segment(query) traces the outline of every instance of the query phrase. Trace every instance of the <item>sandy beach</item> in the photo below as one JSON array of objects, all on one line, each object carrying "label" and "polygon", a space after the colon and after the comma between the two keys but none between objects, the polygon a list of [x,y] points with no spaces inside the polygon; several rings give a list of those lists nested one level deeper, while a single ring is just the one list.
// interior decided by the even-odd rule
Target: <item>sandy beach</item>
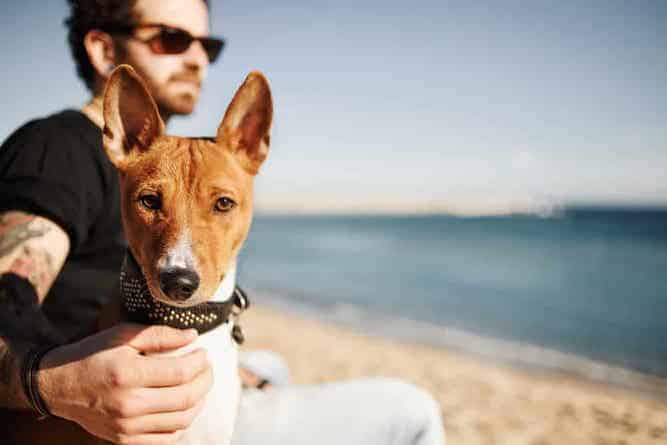
[{"label": "sandy beach", "polygon": [[398,377],[429,390],[441,405],[449,444],[465,445],[482,444],[544,445],[567,444],[621,445],[636,444],[667,444],[667,401],[656,400],[643,394],[613,386],[597,383],[569,374],[521,369],[464,353],[359,334],[349,329],[301,317],[268,306],[254,305],[243,317],[242,323],[246,336],[245,348],[276,350],[288,360],[294,383],[315,383],[366,376],[383,376]]}]

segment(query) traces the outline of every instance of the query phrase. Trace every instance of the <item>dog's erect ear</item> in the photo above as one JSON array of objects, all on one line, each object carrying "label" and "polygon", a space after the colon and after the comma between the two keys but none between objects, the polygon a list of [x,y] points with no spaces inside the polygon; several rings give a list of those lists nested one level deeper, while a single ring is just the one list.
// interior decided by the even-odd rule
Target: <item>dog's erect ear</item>
[{"label": "dog's erect ear", "polygon": [[122,170],[132,156],[148,148],[156,137],[164,134],[164,126],[156,105],[140,76],[128,65],[120,65],[112,73],[107,83],[104,96],[103,111],[105,124],[103,132],[103,146],[111,162],[118,168]]},{"label": "dog's erect ear", "polygon": [[261,72],[253,71],[247,77],[236,93],[226,112],[217,132],[217,139],[218,143],[227,147],[235,153],[245,170],[254,175],[258,172],[260,166],[268,155],[270,140],[270,129],[273,110],[271,94],[267,80]]}]

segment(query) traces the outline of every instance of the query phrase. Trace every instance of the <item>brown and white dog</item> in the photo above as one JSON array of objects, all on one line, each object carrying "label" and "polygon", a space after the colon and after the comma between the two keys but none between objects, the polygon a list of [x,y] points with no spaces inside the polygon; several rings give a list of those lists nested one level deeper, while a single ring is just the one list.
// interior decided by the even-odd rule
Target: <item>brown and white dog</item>
[{"label": "brown and white dog", "polygon": [[[103,146],[109,158],[119,171],[122,217],[127,240],[152,297],[162,303],[157,308],[191,307],[214,301],[222,302],[231,300],[235,289],[235,268],[237,256],[250,228],[253,203],[253,179],[268,153],[272,108],[270,88],[260,72],[251,73],[236,93],[224,116],[214,139],[196,139],[167,136],[156,105],[140,79],[130,67],[120,66],[110,77],[105,93]],[[230,442],[237,410],[241,387],[237,367],[237,347],[232,338],[232,319],[200,337],[186,349],[204,347],[211,358],[215,384],[205,400],[205,406],[183,437],[182,444],[224,444]],[[181,311],[185,316],[185,323],[195,327],[197,316]]]},{"label": "brown and white dog", "polygon": [[[108,157],[118,170],[121,194],[122,219],[130,251],[122,275],[137,275],[144,279],[126,278],[126,295],[117,298],[104,310],[98,328],[100,330],[122,321],[135,321],[129,315],[143,313],[145,319],[179,320],[180,326],[195,327],[198,321],[210,322],[217,315],[196,310],[208,304],[229,304],[235,295],[235,269],[237,256],[250,228],[253,204],[253,179],[268,153],[272,110],[272,100],[268,83],[260,72],[251,72],[237,91],[220,124],[215,138],[186,138],[165,135],[164,128],[157,106],[140,78],[130,66],[120,65],[111,75],[105,91],[103,145]],[[178,443],[183,445],[230,444],[241,390],[237,361],[237,346],[232,337],[233,317],[197,338],[191,345],[170,353],[179,354],[197,348],[206,348],[213,369],[214,384],[207,396],[202,410]],[[38,430],[47,432],[52,424],[51,435],[35,434],[30,442],[86,444],[100,442],[79,427],[62,419],[49,418],[39,423]],[[141,301],[141,290],[151,301]]]}]

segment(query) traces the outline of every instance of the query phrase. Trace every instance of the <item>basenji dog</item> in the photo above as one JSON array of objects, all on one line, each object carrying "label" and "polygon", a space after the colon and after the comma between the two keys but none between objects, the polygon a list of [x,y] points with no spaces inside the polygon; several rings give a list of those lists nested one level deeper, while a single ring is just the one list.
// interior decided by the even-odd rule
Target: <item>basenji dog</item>
[{"label": "basenji dog", "polygon": [[[122,219],[129,250],[121,272],[121,293],[103,312],[98,325],[99,331],[123,320],[199,329],[200,335],[193,343],[169,354],[180,354],[196,348],[205,348],[213,369],[214,385],[207,395],[202,409],[180,440],[179,445],[230,444],[240,397],[241,385],[238,373],[237,350],[238,330],[234,327],[235,312],[245,307],[245,296],[235,285],[236,259],[250,228],[253,203],[253,180],[268,153],[273,108],[270,89],[265,77],[259,72],[250,73],[235,94],[213,138],[185,138],[166,135],[157,106],[141,79],[131,67],[122,64],[111,74],[105,90],[103,144],[105,152],[119,173]],[[68,427],[63,419],[48,418],[37,429],[48,432],[49,421],[54,425],[51,435],[31,436],[31,443],[41,443],[38,438],[45,437],[44,443],[95,444],[101,441],[73,424]]]}]

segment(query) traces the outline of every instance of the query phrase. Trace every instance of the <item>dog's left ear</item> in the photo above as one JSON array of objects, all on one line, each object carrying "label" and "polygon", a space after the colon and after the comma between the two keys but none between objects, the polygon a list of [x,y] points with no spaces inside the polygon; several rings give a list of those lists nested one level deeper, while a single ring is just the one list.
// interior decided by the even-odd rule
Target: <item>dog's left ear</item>
[{"label": "dog's left ear", "polygon": [[105,124],[103,132],[103,146],[110,160],[118,169],[122,170],[133,156],[147,149],[157,137],[164,133],[164,124],[159,114],[157,106],[139,75],[128,65],[120,65],[111,74],[105,89],[103,112]]},{"label": "dog's left ear", "polygon": [[217,132],[217,142],[221,145],[225,146],[235,153],[245,170],[252,174],[257,174],[260,166],[268,155],[270,140],[270,131],[273,109],[271,93],[268,82],[262,73],[258,71],[253,71],[247,77],[236,93],[225,114]]}]

